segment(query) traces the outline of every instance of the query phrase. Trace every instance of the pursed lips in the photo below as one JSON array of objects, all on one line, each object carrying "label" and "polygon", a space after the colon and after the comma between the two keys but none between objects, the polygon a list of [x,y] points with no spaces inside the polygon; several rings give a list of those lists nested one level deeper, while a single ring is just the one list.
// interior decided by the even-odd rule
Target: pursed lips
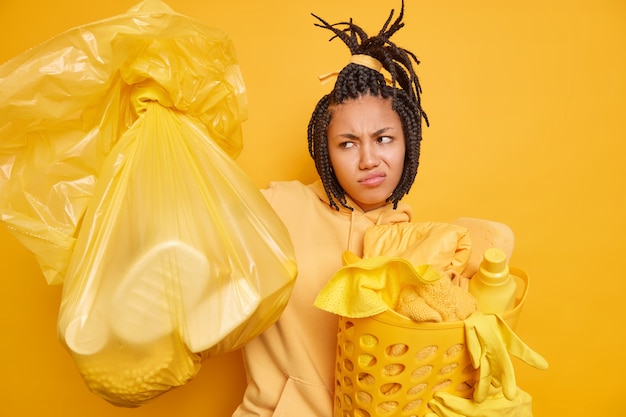
[{"label": "pursed lips", "polygon": [[363,185],[373,187],[378,185],[382,183],[385,179],[385,174],[381,173],[373,173],[361,179],[357,182]]}]

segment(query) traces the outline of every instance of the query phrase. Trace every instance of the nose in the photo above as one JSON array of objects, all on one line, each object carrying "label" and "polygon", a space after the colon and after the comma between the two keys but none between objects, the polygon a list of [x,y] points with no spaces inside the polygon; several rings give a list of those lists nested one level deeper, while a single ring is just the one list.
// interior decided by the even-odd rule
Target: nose
[{"label": "nose", "polygon": [[365,170],[377,167],[380,163],[380,158],[374,147],[370,144],[363,144],[360,148],[360,152],[359,169]]}]

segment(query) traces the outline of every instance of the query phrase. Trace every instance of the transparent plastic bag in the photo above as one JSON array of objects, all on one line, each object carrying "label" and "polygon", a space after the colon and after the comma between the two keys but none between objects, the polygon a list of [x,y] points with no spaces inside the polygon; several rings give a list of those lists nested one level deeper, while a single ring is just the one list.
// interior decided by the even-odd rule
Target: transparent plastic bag
[{"label": "transparent plastic bag", "polygon": [[92,201],[87,210],[67,273],[58,323],[60,335],[73,355],[80,371],[92,390],[113,403],[125,405],[140,403],[160,393],[163,387],[182,385],[194,376],[203,355],[225,352],[239,347],[274,322],[286,304],[296,272],[294,258],[287,232],[265,199],[225,152],[210,140],[203,125],[186,115],[163,106],[148,87],[139,101],[146,103],[145,113],[123,136],[106,160]]},{"label": "transparent plastic bag", "polygon": [[163,3],[155,0],[147,0],[120,15],[69,30],[25,52],[0,66],[0,219],[24,246],[33,252],[48,283],[62,283],[82,217],[95,187],[103,161],[120,137],[138,119],[129,97],[135,85],[151,79],[164,89],[176,109],[196,118],[206,126],[212,139],[235,159],[242,147],[241,123],[248,117],[245,88],[236,59],[234,47],[228,35],[220,30],[207,27],[190,18],[176,13]]},{"label": "transparent plastic bag", "polygon": [[244,90],[229,38],[222,32],[206,28],[157,2],[146,2],[120,16],[66,32],[0,67],[0,213],[3,221],[36,256],[49,283],[64,283],[58,322],[59,337],[69,351],[90,390],[117,406],[135,407],[191,380],[197,373],[204,358],[236,349],[274,323],[287,303],[296,275],[295,257],[288,232],[261,193],[233,161],[241,147],[240,123],[245,116]]}]

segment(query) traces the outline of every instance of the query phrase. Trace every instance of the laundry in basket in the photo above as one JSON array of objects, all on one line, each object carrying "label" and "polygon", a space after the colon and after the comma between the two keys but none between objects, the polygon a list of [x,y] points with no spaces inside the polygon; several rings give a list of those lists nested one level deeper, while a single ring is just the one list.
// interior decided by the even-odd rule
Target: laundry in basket
[{"label": "laundry in basket", "polygon": [[[335,395],[335,416],[423,416],[432,411],[428,405],[436,393],[465,399],[477,403],[485,400],[483,390],[494,384],[500,386],[507,379],[507,395],[512,395],[511,383],[515,385],[507,349],[539,369],[547,367],[545,360],[528,348],[518,339],[505,332],[507,339],[516,341],[510,346],[498,346],[499,356],[490,358],[486,363],[479,363],[483,347],[475,345],[478,338],[466,339],[466,323],[491,326],[476,309],[475,301],[467,291],[457,287],[460,292],[450,292],[452,299],[424,298],[420,308],[429,307],[427,300],[444,312],[464,312],[449,321],[434,320],[427,317],[425,321],[417,322],[397,312],[399,303],[403,305],[402,290],[409,286],[435,289],[434,283],[443,284],[435,294],[451,285],[450,277],[466,266],[458,254],[465,260],[469,259],[465,242],[461,251],[455,250],[455,242],[460,242],[457,228],[435,224],[437,239],[431,241],[430,249],[424,244],[430,241],[424,235],[433,224],[405,224],[401,226],[390,225],[383,230],[376,226],[366,232],[365,245],[374,241],[374,245],[364,247],[364,251],[370,258],[361,259],[353,255],[344,255],[344,265],[321,291],[316,301],[317,306],[340,316],[338,329]],[[528,279],[524,272],[512,267],[512,273],[517,276],[519,292],[515,308],[504,315],[504,319],[514,324],[520,312],[527,293]],[[420,236],[421,248],[413,250],[409,236]],[[491,372],[497,370],[500,363],[506,364],[506,378]],[[383,244],[380,240],[381,236],[394,237]],[[474,397],[476,387],[480,387],[478,400]],[[395,252],[402,254],[403,258],[389,256]],[[385,256],[377,255],[380,248],[384,249]],[[425,261],[433,262],[434,266],[421,264]],[[484,334],[495,334],[487,330]]]}]

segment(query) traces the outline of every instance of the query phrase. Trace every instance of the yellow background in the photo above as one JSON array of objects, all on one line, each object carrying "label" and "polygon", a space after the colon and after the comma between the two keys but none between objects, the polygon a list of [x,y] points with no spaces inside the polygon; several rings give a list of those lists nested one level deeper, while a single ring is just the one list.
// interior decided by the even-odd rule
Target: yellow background
[{"label": "yellow background", "polygon": [[[408,199],[415,209],[416,220],[449,221],[458,216],[483,217],[508,223],[516,233],[516,247],[511,264],[526,270],[533,281],[530,294],[517,330],[523,339],[550,361],[550,370],[541,372],[516,361],[518,384],[533,396],[536,417],[626,416],[622,386],[626,365],[624,256],[626,228],[626,137],[624,130],[626,87],[626,3],[620,0],[446,1],[407,0],[406,25],[394,40],[417,53],[422,62],[418,70],[424,90],[423,103],[433,125],[425,130],[420,174]],[[338,42],[328,43],[329,33],[313,26],[312,11],[332,22],[352,17],[370,31],[377,31],[392,7],[399,7],[399,1],[361,0],[278,1],[232,0],[223,3],[192,0],[170,0],[169,5],[180,12],[229,32],[235,41],[250,99],[249,120],[244,126],[246,145],[239,162],[261,188],[271,180],[316,178],[306,150],[306,124],[315,101],[327,90],[317,82],[316,75],[341,68],[348,59],[347,50]],[[4,228],[0,228],[0,417],[56,415],[83,417],[145,416],[156,417],[229,416],[240,397],[245,383],[238,352],[206,362],[196,380],[138,409],[117,409],[87,391],[69,356],[57,342],[55,324],[61,288],[47,286],[32,258]],[[89,2],[79,0],[0,0],[0,61],[4,61],[66,29],[123,12],[136,3],[132,0]]]}]

